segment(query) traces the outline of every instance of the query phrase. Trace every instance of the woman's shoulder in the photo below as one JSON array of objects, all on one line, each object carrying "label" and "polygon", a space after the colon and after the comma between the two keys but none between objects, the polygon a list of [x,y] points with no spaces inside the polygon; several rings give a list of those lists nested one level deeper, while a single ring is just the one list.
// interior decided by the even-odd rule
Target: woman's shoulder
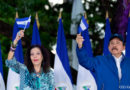
[{"label": "woman's shoulder", "polygon": [[49,77],[53,77],[54,76],[54,72],[53,68],[50,68],[47,73],[44,73],[45,76]]},{"label": "woman's shoulder", "polygon": [[21,68],[28,71],[28,69],[26,65],[24,63],[23,65],[22,63]]},{"label": "woman's shoulder", "polygon": [[51,67],[47,73],[48,74],[54,74],[54,69],[52,68]]}]

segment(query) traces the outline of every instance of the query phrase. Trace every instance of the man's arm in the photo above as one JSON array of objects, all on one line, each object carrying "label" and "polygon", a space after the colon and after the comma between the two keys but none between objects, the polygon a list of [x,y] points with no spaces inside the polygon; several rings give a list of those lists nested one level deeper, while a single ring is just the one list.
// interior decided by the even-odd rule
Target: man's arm
[{"label": "man's arm", "polygon": [[96,64],[98,60],[95,59],[97,58],[90,57],[87,55],[86,50],[83,45],[83,40],[84,42],[83,36],[82,38],[81,34],[77,34],[76,41],[78,45],[78,47],[76,49],[78,60],[80,64],[81,65],[86,68],[90,70],[94,70],[96,66]]},{"label": "man's arm", "polygon": [[82,49],[84,39],[83,38],[81,35],[82,34],[77,34],[76,41],[78,45],[79,50],[81,47]]}]

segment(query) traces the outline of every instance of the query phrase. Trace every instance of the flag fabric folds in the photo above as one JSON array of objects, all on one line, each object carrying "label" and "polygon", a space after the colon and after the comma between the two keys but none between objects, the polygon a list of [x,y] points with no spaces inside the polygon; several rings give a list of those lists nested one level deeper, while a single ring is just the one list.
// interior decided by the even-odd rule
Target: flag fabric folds
[{"label": "flag fabric folds", "polygon": [[128,21],[127,33],[126,38],[126,47],[125,52],[127,57],[130,57],[130,18],[129,16]]},{"label": "flag fabric folds", "polygon": [[1,48],[1,44],[0,47],[0,90],[5,90],[5,86],[3,76],[3,70],[2,59]]},{"label": "flag fabric folds", "polygon": [[[77,81],[77,90],[97,90],[97,86],[94,78],[91,72],[85,68],[83,67],[79,64],[78,70]],[[78,29],[78,33],[82,33],[80,34],[82,35],[84,39],[83,46],[85,50],[86,48],[86,52],[89,57],[92,57],[93,56],[92,51],[91,44],[89,36],[88,29],[89,25],[87,23],[85,17],[84,19],[84,15],[81,20],[81,21],[80,25]]]},{"label": "flag fabric folds", "polygon": [[104,41],[103,54],[106,55],[110,54],[109,49],[108,51],[109,40],[111,36],[111,32],[110,25],[109,18],[106,19],[106,23],[105,34]]},{"label": "flag fabric folds", "polygon": [[82,16],[79,28],[78,29],[78,33],[80,33],[88,29],[89,26],[88,23],[87,23],[85,18],[83,17],[85,16]]},{"label": "flag fabric folds", "polygon": [[33,25],[33,28],[32,41],[31,45],[41,45],[41,42],[39,32],[36,20],[35,21]]},{"label": "flag fabric folds", "polygon": [[72,78],[69,64],[69,60],[67,52],[66,40],[65,38],[63,26],[61,17],[59,20],[58,34],[57,39],[56,55],[55,56],[54,71],[55,78],[54,76],[55,82],[55,86],[56,90],[73,90],[72,87]]},{"label": "flag fabric folds", "polygon": [[[20,82],[20,78],[19,74],[18,74],[11,69],[9,69],[8,75],[7,86],[7,90],[18,90],[19,88]],[[21,63],[25,62],[24,61],[22,47],[22,43],[20,39],[16,48],[15,53],[14,55],[17,60]],[[13,37],[12,41],[15,39],[16,35],[19,30],[16,21],[13,28]]]},{"label": "flag fabric folds", "polygon": [[31,16],[23,18],[16,18],[16,22],[18,26],[18,28],[21,28],[25,30],[25,29],[29,28],[31,20]]}]

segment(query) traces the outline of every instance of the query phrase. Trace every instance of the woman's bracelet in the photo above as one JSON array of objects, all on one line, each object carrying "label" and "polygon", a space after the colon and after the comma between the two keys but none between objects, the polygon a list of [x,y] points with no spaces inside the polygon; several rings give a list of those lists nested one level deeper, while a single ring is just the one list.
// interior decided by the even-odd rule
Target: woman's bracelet
[{"label": "woman's bracelet", "polygon": [[11,41],[11,44],[10,51],[14,52],[16,50],[17,44],[15,46]]},{"label": "woman's bracelet", "polygon": [[10,48],[11,49],[9,50],[13,52],[17,49],[11,46]]}]

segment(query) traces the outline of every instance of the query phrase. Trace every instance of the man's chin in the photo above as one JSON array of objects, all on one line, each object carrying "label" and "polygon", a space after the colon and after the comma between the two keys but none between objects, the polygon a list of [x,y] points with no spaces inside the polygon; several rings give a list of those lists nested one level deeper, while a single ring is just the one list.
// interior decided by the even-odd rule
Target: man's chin
[{"label": "man's chin", "polygon": [[112,55],[116,55],[118,53],[116,52],[112,52]]}]

